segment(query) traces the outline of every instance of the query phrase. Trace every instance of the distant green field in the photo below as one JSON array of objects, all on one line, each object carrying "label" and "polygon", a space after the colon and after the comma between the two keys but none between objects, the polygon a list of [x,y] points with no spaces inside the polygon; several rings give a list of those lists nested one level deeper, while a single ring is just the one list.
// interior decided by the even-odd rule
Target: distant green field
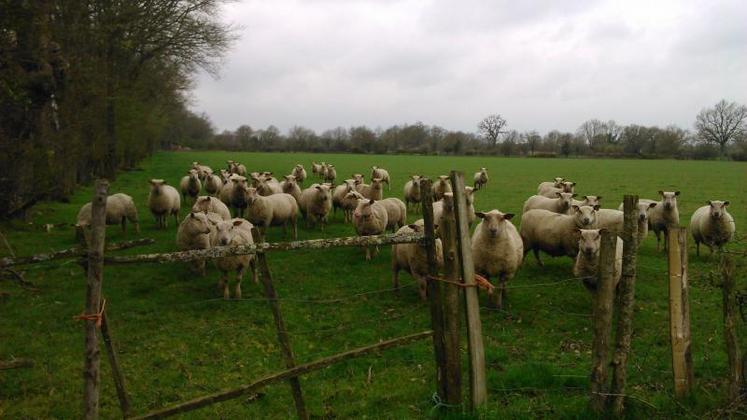
[{"label": "distant green field", "polygon": [[[243,301],[224,301],[215,286],[219,274],[211,265],[206,278],[195,277],[184,265],[113,266],[105,270],[104,285],[108,312],[137,414],[247,382],[283,368],[270,311],[259,288],[246,276]],[[220,169],[227,159],[239,160],[251,170],[269,170],[280,176],[300,162],[310,171],[311,160],[335,163],[340,179],[358,171],[369,175],[371,164],[388,168],[394,185],[384,196],[401,197],[403,184],[411,173],[435,177],[452,169],[466,171],[469,181],[479,166],[489,168],[489,186],[476,194],[476,209],[520,213],[524,200],[535,192],[538,183],[560,175],[576,181],[578,193],[602,195],[605,207],[617,207],[625,193],[637,193],[643,198],[657,198],[657,190],[680,190],[681,223],[688,224],[691,213],[709,199],[729,200],[740,237],[747,217],[747,165],[733,162],[545,159],[198,152],[162,153],[143,162],[140,170],[121,174],[109,191],[132,194],[140,210],[141,234],[128,236],[156,238],[156,244],[122,253],[175,251],[175,228],[171,219],[168,231],[158,231],[146,207],[149,178],[163,178],[176,185],[193,160]],[[488,370],[489,404],[484,415],[488,418],[587,418],[591,337],[590,296],[580,283],[571,279],[572,259],[546,257],[543,269],[530,257],[510,285],[506,311],[482,311]],[[321,303],[307,301],[348,296],[391,287],[389,248],[372,261],[365,263],[361,249],[345,249],[270,254],[269,258],[292,343],[299,362],[307,362],[351,348],[429,328],[429,314],[407,274],[401,275],[406,287],[399,295],[389,292],[355,297],[341,302]],[[23,357],[35,360],[35,368],[0,371],[0,418],[80,418],[82,402],[83,327],[72,318],[84,308],[85,283],[82,271],[73,261],[25,268],[25,278],[38,286],[39,292],[24,290],[10,280],[0,282],[0,290],[8,294],[0,300],[0,359]],[[726,358],[723,349],[721,294],[709,281],[716,260],[690,254],[691,305],[696,397],[679,403],[672,399],[668,326],[666,261],[651,234],[640,250],[633,350],[629,366],[630,418],[716,415],[713,410],[724,406]],[[435,369],[430,341],[343,363],[301,378],[310,411],[317,418],[422,418],[432,414]],[[90,200],[92,189],[86,186],[67,203],[40,203],[30,211],[30,220],[9,222],[0,227],[19,256],[74,246],[72,228],[41,229],[43,224],[73,223],[80,205]],[[283,383],[267,387],[258,400],[237,399],[190,413],[187,418],[287,418],[295,415],[288,386]],[[107,363],[102,362],[102,418],[115,418],[120,414]],[[299,239],[355,235],[338,212],[325,233],[299,225]],[[118,226],[107,229],[108,241],[125,239]],[[269,241],[283,241],[280,229],[270,230]]]}]

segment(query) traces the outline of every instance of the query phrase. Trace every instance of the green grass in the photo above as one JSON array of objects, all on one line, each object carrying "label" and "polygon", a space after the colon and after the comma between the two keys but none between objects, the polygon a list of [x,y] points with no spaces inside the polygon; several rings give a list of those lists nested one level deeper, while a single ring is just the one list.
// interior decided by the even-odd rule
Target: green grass
[{"label": "green grass", "polygon": [[[211,266],[206,279],[192,275],[184,264],[107,267],[103,280],[108,312],[136,413],[140,413],[247,382],[283,368],[270,312],[260,290],[247,278],[243,286],[245,301],[222,301],[216,287],[218,272]],[[605,207],[617,207],[624,193],[638,193],[643,198],[656,198],[656,190],[680,190],[681,221],[686,225],[692,212],[707,199],[729,199],[739,232],[746,217],[746,165],[729,162],[521,159],[485,157],[445,157],[184,152],[159,153],[141,164],[142,170],[122,173],[110,190],[132,194],[140,212],[142,237],[156,238],[155,244],[121,253],[174,251],[176,227],[157,231],[146,207],[149,178],[164,178],[175,185],[194,159],[218,169],[230,158],[245,163],[250,170],[270,170],[279,175],[288,173],[294,164],[325,160],[335,164],[341,177],[356,172],[369,173],[373,163],[387,168],[393,179],[393,188],[384,195],[399,197],[407,176],[416,173],[434,176],[456,169],[472,174],[480,166],[489,168],[490,184],[476,195],[476,209],[520,213],[523,203],[541,181],[560,175],[578,181],[578,193],[603,195]],[[578,282],[570,281],[572,260],[546,258],[547,267],[541,268],[529,257],[510,287],[506,311],[482,311],[489,381],[489,404],[483,415],[490,418],[586,418],[591,336],[590,295]],[[306,362],[347,349],[429,328],[429,313],[412,286],[400,292],[368,295],[333,304],[303,302],[350,295],[390,287],[389,248],[372,262],[365,262],[359,248],[269,254],[269,261],[281,303],[298,362]],[[71,261],[24,268],[26,279],[38,285],[39,292],[25,290],[8,280],[0,282],[0,291],[8,293],[0,302],[0,358],[25,357],[35,360],[35,368],[0,372],[0,418],[80,418],[82,400],[83,326],[72,318],[84,308],[85,282],[81,269]],[[693,346],[697,398],[681,402],[672,401],[668,328],[666,262],[652,235],[642,244],[639,261],[633,352],[629,366],[629,392],[644,402],[630,402],[629,417],[703,416],[725,405],[725,359],[722,340],[720,290],[710,285],[709,277],[716,260],[691,256],[690,273]],[[435,371],[430,341],[423,342],[339,364],[301,378],[310,411],[316,417],[361,418],[421,418],[431,415]],[[74,246],[73,230],[59,227],[45,234],[42,224],[74,222],[79,207],[91,198],[92,188],[84,187],[67,203],[40,203],[31,210],[29,220],[9,222],[0,227],[19,256]],[[187,418],[288,418],[295,412],[288,387],[285,383],[267,387],[257,401],[233,400],[190,413]],[[102,418],[114,418],[119,414],[108,365],[102,362]],[[300,227],[299,239],[348,236],[355,234],[338,213],[325,233]],[[125,239],[118,226],[107,229],[108,241]],[[272,229],[268,240],[282,241],[281,231]],[[406,285],[413,285],[408,275],[402,275]]]}]

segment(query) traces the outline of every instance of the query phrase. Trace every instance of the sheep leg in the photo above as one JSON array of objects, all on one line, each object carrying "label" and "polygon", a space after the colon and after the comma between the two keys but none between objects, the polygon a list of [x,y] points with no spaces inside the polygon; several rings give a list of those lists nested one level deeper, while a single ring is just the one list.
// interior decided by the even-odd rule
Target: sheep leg
[{"label": "sheep leg", "polygon": [[228,289],[227,288],[227,272],[222,272],[221,275],[218,280],[218,290],[219,292],[223,292],[224,296],[224,299],[228,299],[227,294]]},{"label": "sheep leg", "polygon": [[392,280],[393,288],[395,292],[399,292],[400,287],[399,280],[399,265],[398,267],[396,256],[394,250],[392,253]]},{"label": "sheep leg", "polygon": [[654,230],[654,231],[657,241],[657,249],[656,247],[657,253],[660,249],[660,236],[661,232],[657,229]]},{"label": "sheep leg", "polygon": [[297,219],[293,218],[291,224],[292,222],[292,230],[293,240],[297,240],[298,239],[297,230]]},{"label": "sheep leg", "polygon": [[697,240],[696,243],[696,256],[700,257],[700,244]]},{"label": "sheep leg", "polygon": [[242,298],[241,283],[245,268],[246,267],[242,266],[238,269],[236,277],[236,284],[235,288],[234,297],[239,300]]},{"label": "sheep leg", "polygon": [[371,251],[370,246],[365,246],[365,259],[366,261],[370,261],[371,259]]},{"label": "sheep leg", "polygon": [[532,250],[539,266],[543,267],[544,265],[540,258],[539,249],[535,248],[532,249]]},{"label": "sheep leg", "polygon": [[426,280],[423,276],[417,275],[413,275],[413,276],[416,280],[418,284],[418,290],[421,300],[426,301],[427,299],[427,284]]},{"label": "sheep leg", "polygon": [[252,275],[254,283],[257,284],[259,283],[258,274],[256,263],[256,258],[252,257],[249,264],[250,266],[250,270],[252,271]]},{"label": "sheep leg", "polygon": [[126,229],[127,219],[126,217],[122,217],[121,222],[122,231],[125,236],[126,236]]}]

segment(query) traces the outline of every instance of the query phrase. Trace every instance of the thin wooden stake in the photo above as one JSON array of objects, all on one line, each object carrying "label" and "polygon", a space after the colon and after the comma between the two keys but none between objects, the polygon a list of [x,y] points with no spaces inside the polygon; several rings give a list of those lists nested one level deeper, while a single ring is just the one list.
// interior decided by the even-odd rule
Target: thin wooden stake
[{"label": "thin wooden stake", "polygon": [[623,252],[622,270],[618,293],[618,314],[616,328],[616,340],[612,363],[613,368],[611,388],[610,406],[612,413],[619,417],[623,415],[626,383],[626,369],[631,347],[635,294],[636,270],[638,246],[638,213],[637,208],[638,196],[632,195],[624,195],[624,201]]},{"label": "thin wooden stake", "polygon": [[446,403],[451,406],[460,406],[462,402],[461,381],[460,332],[460,288],[456,283],[461,283],[457,252],[457,241],[456,226],[454,215],[453,196],[452,199],[444,198],[442,217],[438,222],[440,235],[442,240],[444,264],[444,275],[445,279],[455,283],[444,283],[443,288],[444,348],[446,367],[446,376],[447,386]]},{"label": "thin wooden stake", "polygon": [[[273,285],[271,275],[265,253],[258,253],[256,256],[267,300],[272,311],[275,322],[279,344],[285,360],[285,364],[288,369],[295,367],[295,362],[293,352],[278,300],[276,291]],[[301,387],[300,381],[298,377],[292,377],[288,379],[290,385],[296,408],[298,418],[304,420],[308,419],[309,417],[305,404]],[[264,238],[256,228],[253,228],[253,236],[263,242]]]},{"label": "thin wooden stake", "polygon": [[[465,300],[465,309],[469,349],[471,408],[476,411],[487,402],[486,367],[477,287],[467,287],[464,292]],[[474,265],[471,252],[471,239],[467,214],[466,198],[464,192],[464,173],[456,171],[451,171],[450,177],[452,185],[459,256],[462,277],[465,285],[475,285],[474,270]]]},{"label": "thin wooden stake", "polygon": [[[105,239],[106,217],[106,204],[108,185],[106,180],[100,179],[95,182],[94,195],[92,201],[91,238],[89,244],[87,278],[86,305],[85,310],[88,315],[100,313],[103,263],[103,255]],[[84,419],[98,419],[99,415],[100,373],[100,353],[98,341],[96,320],[85,320],[85,357],[83,374],[84,378]]]},{"label": "thin wooden stake", "polygon": [[670,226],[668,236],[669,289],[670,329],[670,335],[672,350],[674,389],[676,397],[683,397],[690,393],[692,382],[692,363],[690,346],[691,342],[690,335],[688,295],[686,229],[675,226]]},{"label": "thin wooden stake", "polygon": [[738,399],[741,395],[743,375],[742,368],[742,359],[739,341],[737,334],[738,314],[738,303],[735,291],[736,285],[735,279],[733,275],[734,269],[734,261],[728,256],[723,254],[721,262],[721,269],[723,300],[724,328],[724,336],[728,359],[728,366],[729,396],[732,401]]},{"label": "thin wooden stake", "polygon": [[617,241],[617,236],[609,232],[604,232],[601,239],[599,261],[599,270],[596,290],[593,294],[593,306],[592,310],[593,326],[592,359],[591,386],[591,409],[600,414],[604,412],[607,393],[607,388],[609,345],[613,310],[615,253]]},{"label": "thin wooden stake", "polygon": [[121,370],[116,349],[112,339],[110,327],[108,324],[108,317],[105,310],[102,314],[101,333],[106,349],[119,402],[122,413],[125,418],[130,416],[131,412],[131,405],[129,396],[127,391],[124,377]]}]

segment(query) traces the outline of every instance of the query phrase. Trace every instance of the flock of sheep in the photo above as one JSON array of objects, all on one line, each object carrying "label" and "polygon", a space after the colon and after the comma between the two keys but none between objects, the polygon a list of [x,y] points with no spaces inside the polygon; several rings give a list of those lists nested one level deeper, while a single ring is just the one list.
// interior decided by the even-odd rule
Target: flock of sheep
[{"label": "flock of sheep", "polygon": [[[210,167],[194,162],[187,175],[182,178],[178,190],[161,179],[150,179],[149,208],[159,228],[166,228],[171,215],[178,226],[176,240],[179,249],[185,250],[255,243],[251,230],[255,225],[262,236],[271,226],[282,226],[286,234],[289,227],[295,240],[299,213],[309,226],[317,226],[323,231],[331,212],[343,211],[345,223],[351,223],[358,235],[377,235],[390,231],[400,233],[423,231],[423,219],[406,225],[407,211],[421,212],[420,176],[414,174],[404,185],[403,200],[394,197],[384,198],[384,184],[391,189],[391,178],[385,169],[373,165],[368,185],[363,174],[358,173],[338,184],[334,164],[312,162],[312,174],[320,181],[302,189],[308,178],[304,165],[298,164],[280,181],[270,172],[247,172],[246,166],[229,160],[217,175]],[[530,250],[541,266],[540,251],[552,256],[567,256],[575,259],[572,275],[583,279],[588,289],[593,289],[598,266],[601,233],[606,230],[620,236],[623,228],[622,204],[617,210],[600,208],[601,196],[587,195],[579,198],[575,192],[576,183],[560,178],[540,183],[536,194],[525,201],[519,230],[511,221],[514,215],[495,210],[475,212],[475,192],[487,186],[489,179],[486,168],[481,168],[474,176],[474,185],[465,188],[469,224],[480,218],[472,237],[472,252],[476,273],[487,279],[495,278],[499,286],[492,302],[500,308],[505,296],[505,285],[517,272]],[[690,226],[698,255],[701,243],[712,249],[719,248],[732,239],[735,231],[734,220],[727,210],[729,201],[709,201],[692,215]],[[679,225],[678,192],[659,191],[660,200],[640,199],[638,205],[638,239],[646,238],[649,228],[655,232],[658,251],[662,233],[666,244],[667,226]],[[393,287],[399,287],[398,275],[400,270],[408,271],[418,283],[420,295],[425,300],[428,269],[425,251],[422,244],[395,244],[392,249]],[[236,273],[234,297],[241,298],[241,279],[248,268],[257,281],[253,255],[217,258],[214,265],[222,272],[218,285],[227,300],[230,296],[228,281],[229,273]],[[107,224],[121,224],[124,230],[128,220],[138,228],[137,210],[131,197],[120,193],[107,197]],[[434,219],[437,227],[445,206],[453,208],[452,188],[448,176],[438,176],[432,185]],[[78,232],[85,232],[91,218],[91,206],[88,202],[78,213]],[[622,240],[617,236],[615,279],[619,281],[621,270]],[[192,203],[191,212],[180,221],[179,215],[182,199]],[[439,265],[443,264],[442,245],[438,238],[436,244]],[[195,269],[205,275],[205,261],[195,261]],[[375,256],[378,248],[364,250],[367,261]]]}]

